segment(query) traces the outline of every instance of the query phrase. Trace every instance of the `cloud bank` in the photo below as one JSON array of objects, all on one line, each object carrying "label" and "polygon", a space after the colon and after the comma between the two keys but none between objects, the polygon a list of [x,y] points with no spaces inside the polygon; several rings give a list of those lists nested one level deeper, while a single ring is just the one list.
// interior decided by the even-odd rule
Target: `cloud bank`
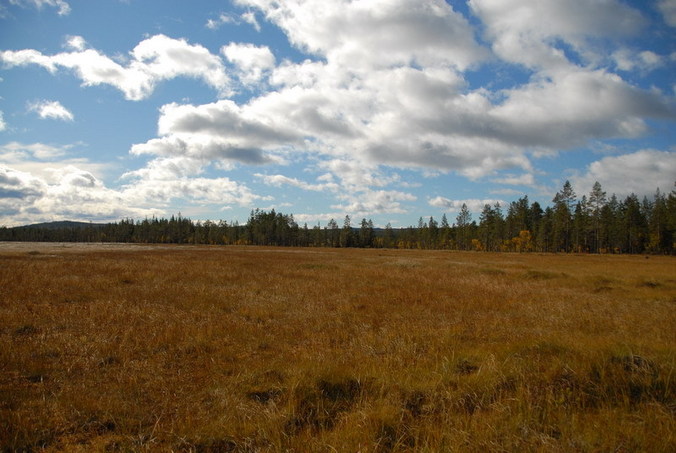
[{"label": "cloud bank", "polygon": [[[264,185],[326,193],[332,210],[358,214],[407,213],[410,203],[420,199],[399,175],[405,170],[438,175],[453,173],[472,181],[485,180],[511,187],[536,187],[540,161],[611,139],[635,139],[649,133],[654,121],[675,122],[674,95],[630,81],[623,73],[638,70],[648,73],[666,65],[671,57],[625,44],[650,26],[650,19],[621,0],[588,1],[468,0],[469,16],[442,0],[375,0],[370,2],[303,0],[237,0],[233,3],[246,10],[242,15],[222,14],[206,23],[210,29],[246,21],[260,31],[258,18],[279,28],[295,48],[309,57],[301,62],[278,58],[269,47],[241,42],[226,43],[218,51],[160,34],[144,39],[120,61],[89,47],[82,36],[68,37],[68,51],[49,56],[33,49],[2,51],[0,59],[6,67],[37,65],[52,73],[70,69],[86,86],[111,85],[129,100],[145,100],[160,82],[179,77],[196,78],[215,90],[215,101],[199,104],[173,102],[160,107],[156,137],[131,145],[130,154],[148,159],[145,167],[125,173],[118,197],[135,206],[149,206],[148,200],[166,201],[183,196],[201,203],[244,204],[266,199],[232,178],[208,176],[206,168],[233,169],[254,165],[253,176]],[[644,183],[613,185],[619,174],[632,181],[646,181],[672,187],[674,153],[666,150],[643,150],[600,159],[574,178],[581,187],[590,187],[597,178],[609,191],[646,190]],[[48,186],[5,168],[8,193],[50,194]],[[427,199],[431,208],[457,210],[463,202],[475,210],[497,201],[438,196]],[[72,120],[72,114],[57,102],[32,106],[41,117]],[[306,181],[278,171],[290,162],[303,162],[314,177]],[[674,1],[664,0],[657,5],[665,21],[673,26]],[[475,74],[495,69],[498,74],[490,83],[476,83]],[[73,169],[56,186],[77,186]],[[104,193],[104,188],[93,180],[93,193]],[[500,69],[519,75],[499,79]],[[244,91],[252,95],[244,100],[234,96]],[[272,175],[265,172],[265,166],[276,166]],[[33,2],[54,6],[65,2]]]}]

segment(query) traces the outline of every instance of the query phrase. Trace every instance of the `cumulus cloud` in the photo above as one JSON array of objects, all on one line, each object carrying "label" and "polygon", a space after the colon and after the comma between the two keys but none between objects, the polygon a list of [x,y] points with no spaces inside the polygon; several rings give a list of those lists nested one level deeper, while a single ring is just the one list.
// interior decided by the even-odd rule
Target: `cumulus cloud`
[{"label": "cumulus cloud", "polygon": [[237,0],[238,4],[257,8],[262,11],[267,19],[283,29],[293,44],[308,52],[326,57],[340,64],[367,68],[406,64],[441,65],[464,69],[480,61],[486,54],[474,39],[473,31],[466,19],[443,0],[433,0],[425,2],[414,0],[380,0],[373,2],[354,2],[346,0],[327,2],[320,0],[278,2],[269,0]]},{"label": "cumulus cloud", "polygon": [[236,65],[240,72],[240,78],[245,85],[250,85],[258,82],[262,79],[264,74],[274,68],[275,64],[275,57],[267,46],[257,46],[250,44],[231,43],[222,47],[221,51],[229,61]]},{"label": "cumulus cloud", "polygon": [[578,193],[588,193],[596,181],[600,182],[604,190],[609,194],[614,193],[619,196],[626,196],[631,193],[640,194],[652,194],[658,188],[664,193],[669,193],[673,188],[676,178],[676,152],[648,149],[618,156],[609,156],[590,164],[584,173],[579,173],[570,178],[571,183]]},{"label": "cumulus cloud", "polygon": [[163,179],[142,179],[126,186],[122,193],[128,201],[138,205],[151,207],[156,206],[165,206],[173,200],[189,200],[190,204],[213,205],[223,208],[234,205],[247,207],[264,198],[254,194],[245,186],[226,177],[220,178],[192,177],[193,178]]},{"label": "cumulus cloud", "polygon": [[166,205],[173,200],[179,199],[188,200],[192,203],[203,205],[216,205],[222,208],[230,205],[249,206],[256,201],[266,199],[253,193],[249,188],[244,185],[225,177],[208,178],[203,176],[205,166],[203,160],[186,157],[160,157],[150,161],[144,168],[126,173],[122,176],[122,180],[127,181],[123,188],[122,193],[127,200],[135,205],[150,206]]},{"label": "cumulus cloud", "polygon": [[[544,2],[472,0],[470,7],[483,21],[495,54],[514,63],[530,52],[533,41],[545,46],[542,51],[561,63],[559,71],[533,75],[527,83],[494,94],[484,89],[469,89],[463,71],[488,61],[488,51],[475,40],[470,22],[444,1],[382,0],[375,4],[359,2],[288,1],[238,0],[239,5],[254,8],[283,29],[295,46],[323,57],[320,61],[284,62],[278,65],[269,48],[233,42],[220,50],[237,69],[242,84],[262,89],[271,88],[242,106],[226,100],[197,106],[170,104],[160,109],[159,137],[134,146],[131,153],[164,156],[183,156],[250,164],[278,162],[283,152],[312,152],[361,164],[453,171],[475,180],[504,169],[532,170],[531,158],[556,150],[579,147],[591,140],[637,137],[648,129],[644,118],[674,118],[674,108],[659,93],[641,90],[604,69],[587,69],[570,63],[564,52],[555,52],[558,39],[580,48],[589,36],[631,35],[646,22],[635,10],[613,0],[600,5],[576,0],[572,3],[549,0]],[[201,47],[160,35],[141,42],[131,53],[132,61],[124,66],[90,49],[47,57],[31,49],[0,54],[7,65],[38,64],[54,72],[61,66],[77,68],[86,84],[109,83],[124,91],[130,100],[147,96],[159,80],[182,75],[201,77],[222,90],[231,85],[219,58]],[[70,39],[72,49],[84,49],[82,41]],[[644,52],[637,55],[645,60],[653,60],[656,55]],[[544,17],[545,25],[528,18]],[[542,63],[536,69],[553,67]],[[543,63],[545,56],[533,56]],[[506,41],[512,48],[501,48]]]},{"label": "cumulus cloud", "polygon": [[225,24],[236,24],[237,20],[232,16],[228,14],[220,14],[217,19],[208,19],[208,20],[205,26],[211,30],[215,30],[219,28]]},{"label": "cumulus cloud", "polygon": [[110,164],[92,162],[86,158],[74,156],[73,150],[76,145],[53,145],[41,143],[24,143],[13,141],[0,145],[0,162],[15,170],[30,174],[51,184],[55,183],[53,169],[68,166],[72,166],[91,173],[99,177],[110,170]]},{"label": "cumulus cloud", "polygon": [[56,146],[40,143],[26,144],[14,141],[0,145],[0,158],[3,162],[13,164],[28,160],[50,160],[62,157],[66,154],[70,146]]},{"label": "cumulus cloud", "polygon": [[470,211],[476,213],[481,212],[486,204],[493,205],[499,203],[504,206],[505,202],[501,200],[487,199],[473,199],[455,200],[440,196],[438,196],[428,200],[428,204],[433,207],[453,212],[459,212],[461,209],[464,203]]},{"label": "cumulus cloud", "polygon": [[331,205],[331,209],[336,209],[340,211],[362,216],[385,213],[405,213],[409,211],[402,203],[408,201],[414,201],[418,198],[409,193],[393,190],[375,190],[367,189],[360,192],[342,194],[339,198],[343,199],[344,203]]},{"label": "cumulus cloud", "polygon": [[86,49],[87,45],[86,40],[81,36],[74,35],[72,36],[67,36],[66,41],[64,45],[65,48],[76,51],[82,51]]},{"label": "cumulus cloud", "polygon": [[158,210],[130,207],[127,201],[119,192],[107,188],[91,173],[70,165],[51,169],[51,180],[47,180],[27,172],[20,171],[0,163],[0,223],[11,226],[48,220],[80,219],[99,220],[116,220],[123,217],[137,217],[153,214]]},{"label": "cumulus cloud", "polygon": [[40,9],[45,6],[53,7],[58,9],[57,14],[61,16],[65,16],[71,13],[71,9],[70,5],[66,1],[62,0],[9,0],[10,4],[17,5],[25,7],[30,5]]},{"label": "cumulus cloud", "polygon": [[248,23],[253,26],[255,30],[260,32],[261,28],[259,23],[256,18],[255,14],[253,12],[249,11],[242,14],[241,17],[244,22]]},{"label": "cumulus cloud", "polygon": [[215,30],[226,24],[240,25],[242,22],[250,24],[256,31],[260,31],[260,25],[257,20],[255,15],[252,11],[247,11],[238,17],[232,14],[220,13],[217,19],[208,19],[205,25],[208,29]]},{"label": "cumulus cloud", "polygon": [[496,183],[511,185],[515,185],[532,186],[535,184],[535,179],[533,174],[529,173],[525,173],[521,175],[508,175],[504,177],[498,178],[491,180]]},{"label": "cumulus cloud", "polygon": [[254,176],[262,181],[267,185],[275,187],[290,186],[309,191],[337,191],[340,186],[333,182],[326,182],[315,184],[309,183],[295,178],[291,178],[280,174],[272,175],[263,174],[259,173],[255,173]]},{"label": "cumulus cloud", "polygon": [[[314,152],[360,165],[385,166],[455,171],[475,180],[500,170],[518,168],[531,172],[533,158],[557,150],[575,148],[595,139],[637,137],[648,129],[644,118],[674,118],[674,107],[659,93],[638,89],[607,70],[582,68],[569,62],[564,52],[560,54],[561,70],[533,76],[529,82],[495,94],[483,89],[469,90],[462,71],[485,60],[487,51],[474,40],[470,24],[446,2],[401,0],[378,3],[378,8],[367,9],[361,2],[306,2],[302,4],[261,0],[239,0],[239,4],[257,9],[285,31],[294,45],[323,57],[323,61],[284,62],[274,68],[275,58],[268,48],[233,43],[221,49],[225,57],[240,69],[243,79],[253,84],[261,82],[266,71],[270,71],[269,83],[274,88],[241,105],[223,101],[197,106],[172,104],[163,108],[159,123],[160,137],[134,147],[133,153],[186,155],[264,164],[272,153],[285,149],[303,153]],[[548,1],[539,6],[517,0],[513,2],[529,16],[547,15],[549,26],[536,25],[495,2],[476,0],[470,6],[487,23],[488,35],[497,46],[509,30],[517,35],[513,55],[528,54],[530,39],[553,46],[558,38],[570,41],[570,45],[582,46],[587,35],[602,36],[630,35],[643,25],[644,19],[634,10],[612,0],[605,4],[610,20],[599,16],[599,6]],[[381,38],[370,40],[374,30],[389,30]],[[584,16],[584,27],[574,21],[578,15]],[[500,56],[513,59],[511,54],[495,52]],[[464,39],[452,39],[458,32]],[[409,43],[398,42],[404,35]],[[585,14],[574,11],[579,6]]]},{"label": "cumulus cloud", "polygon": [[29,201],[38,197],[44,192],[44,184],[36,178],[27,173],[19,171],[4,165],[0,165],[0,198],[3,202],[1,209],[6,213],[18,212],[19,204],[23,199]]},{"label": "cumulus cloud", "polygon": [[42,100],[29,104],[29,110],[35,112],[43,119],[54,119],[68,121],[73,121],[74,117],[72,113],[57,101],[52,101]]},{"label": "cumulus cloud", "polygon": [[83,49],[85,41],[73,36],[68,42],[72,52],[66,52],[48,56],[32,49],[13,51],[9,50],[0,52],[0,59],[7,67],[24,66],[33,64],[41,66],[54,74],[60,67],[73,70],[82,81],[84,86],[93,86],[103,84],[111,85],[123,92],[128,100],[140,100],[150,96],[158,82],[178,77],[189,77],[201,79],[225,96],[229,93],[229,80],[221,59],[202,46],[189,44],[186,40],[170,38],[164,35],[155,35],[139,43],[130,53],[130,60],[125,66],[93,49]]},{"label": "cumulus cloud", "polygon": [[505,91],[507,101],[491,109],[490,114],[495,120],[499,139],[520,145],[535,147],[568,148],[580,145],[592,139],[616,137],[636,137],[646,130],[644,117],[663,118],[674,118],[674,108],[659,94],[638,89],[624,82],[619,76],[602,70],[592,71],[573,71],[560,73],[548,80],[538,80],[521,87]]},{"label": "cumulus cloud", "polygon": [[[224,209],[234,205],[247,207],[257,202],[270,199],[255,194],[245,185],[225,177],[203,177],[204,165],[200,161],[183,158],[160,158],[152,160],[143,168],[126,173],[122,177],[124,184],[118,188],[109,188],[95,174],[76,165],[53,162],[37,166],[24,163],[37,155],[53,159],[61,154],[58,149],[39,144],[25,145],[15,143],[11,146],[4,146],[0,151],[0,157],[14,163],[0,165],[0,224],[13,225],[30,223],[48,220],[81,219],[109,221],[127,217],[136,218],[152,215],[166,215],[165,210],[172,201],[186,200],[192,205],[208,205]],[[27,171],[17,169],[23,166]]]},{"label": "cumulus cloud", "polygon": [[397,174],[386,174],[375,166],[354,160],[338,159],[332,159],[318,163],[319,168],[323,169],[328,171],[327,175],[335,175],[340,181],[343,187],[350,191],[362,191],[372,187],[384,187],[393,184],[398,183],[400,178]]},{"label": "cumulus cloud", "polygon": [[617,68],[622,71],[629,71],[638,70],[642,72],[648,72],[658,68],[664,65],[664,58],[654,52],[646,50],[642,51],[636,51],[625,48],[614,51],[611,57],[614,61]]},{"label": "cumulus cloud", "polygon": [[189,105],[169,104],[162,107],[158,128],[161,137],[132,147],[131,153],[167,156],[183,156],[207,160],[221,160],[239,162],[249,164],[259,164],[272,162],[274,158],[262,150],[273,149],[288,143],[302,143],[302,137],[291,128],[271,124],[262,118],[250,114],[230,100],[222,100],[215,103],[198,106]]},{"label": "cumulus cloud", "polygon": [[[162,80],[178,77],[197,77],[227,97],[235,84],[256,94],[243,103],[223,99],[199,105],[171,103],[160,108],[157,137],[132,145],[131,154],[151,159],[144,168],[126,173],[124,193],[136,200],[166,200],[189,195],[204,203],[260,200],[247,187],[227,178],[206,178],[204,168],[231,169],[238,165],[262,165],[304,161],[321,175],[312,182],[262,171],[254,174],[263,184],[326,192],[335,198],[331,210],[356,213],[403,212],[416,197],[408,192],[397,171],[413,169],[438,175],[454,172],[470,179],[488,178],[497,184],[535,186],[536,160],[610,138],[635,138],[649,131],[649,120],[675,120],[674,99],[656,90],[645,90],[622,79],[622,71],[651,70],[667,64],[666,58],[652,51],[627,47],[623,39],[632,37],[648,24],[648,19],[621,0],[588,1],[468,0],[472,23],[445,0],[375,0],[370,2],[305,0],[235,0],[248,11],[241,15],[222,15],[207,22],[208,29],[245,22],[259,29],[258,17],[278,26],[296,48],[314,57],[303,61],[279,60],[268,47],[244,43],[225,44],[216,56],[203,47],[159,34],[140,42],[123,61],[103,55],[77,36],[67,38],[66,52],[48,56],[32,49],[0,52],[0,59],[7,66],[38,65],[54,73],[64,68],[74,71],[85,85],[109,84],[122,91],[127,99],[144,100]],[[489,70],[495,65],[520,66],[525,77],[495,92],[469,81],[475,69]],[[497,200],[454,200],[438,197],[427,200],[432,207],[456,210],[465,202],[475,211]],[[615,161],[602,161],[589,174],[611,167]],[[659,3],[666,17],[671,2]],[[475,30],[483,30],[482,40],[476,39]]]},{"label": "cumulus cloud", "polygon": [[672,27],[676,27],[676,0],[658,0],[658,7],[660,11],[663,15],[665,22]]},{"label": "cumulus cloud", "polygon": [[114,190],[106,188],[97,174],[102,172],[102,164],[94,164],[86,160],[69,157],[72,146],[56,146],[39,143],[24,144],[17,142],[11,142],[0,146],[0,217],[0,224],[12,225],[30,223],[48,220],[70,219],[113,220],[122,217],[150,213],[150,210],[140,210],[130,206],[121,194]]},{"label": "cumulus cloud", "polygon": [[493,51],[503,60],[524,65],[529,68],[553,71],[569,68],[570,64],[563,43],[585,61],[593,60],[597,57],[586,44],[589,39],[597,38],[629,36],[636,33],[647,24],[647,20],[636,10],[617,0],[606,0],[598,2],[590,2],[586,0],[571,0],[563,2],[556,0],[543,0],[535,2],[528,0],[469,0],[468,4],[475,15],[481,19],[486,28],[486,35],[491,40]]},{"label": "cumulus cloud", "polygon": [[[156,156],[163,159],[185,157],[227,169],[236,164],[261,165],[315,155],[315,170],[326,172],[313,183],[277,174],[256,173],[257,179],[270,186],[290,186],[311,191],[325,190],[337,200],[330,208],[353,213],[405,212],[414,195],[398,189],[406,187],[393,169],[402,168],[443,173],[453,171],[473,180],[490,176],[497,184],[535,186],[533,160],[607,138],[634,138],[648,131],[647,118],[674,119],[673,105],[660,93],[634,87],[608,69],[581,66],[559,48],[562,41],[579,53],[579,59],[594,57],[584,51],[588,39],[633,35],[646,21],[632,9],[612,0],[605,3],[610,20],[598,14],[600,6],[576,1],[571,4],[549,1],[538,3],[512,1],[528,17],[547,16],[548,26],[532,23],[495,1],[472,0],[471,9],[486,23],[486,36],[496,57],[533,68],[528,82],[493,93],[483,88],[469,89],[464,70],[489,62],[488,51],[475,41],[469,23],[445,2],[387,1],[368,11],[360,2],[282,2],[259,0],[239,0],[239,4],[257,9],[270,21],[280,26],[295,46],[322,58],[299,62],[283,61],[279,65],[269,48],[237,43],[226,45],[220,51],[238,70],[240,81],[263,91],[243,105],[227,100],[201,105],[166,104],[160,111],[157,138],[133,146],[131,154]],[[456,210],[465,202],[477,211],[496,200],[450,200],[439,197],[430,200],[431,206]],[[635,51],[632,57],[658,65],[659,55]],[[540,51],[531,64],[524,56],[532,50]],[[578,14],[585,16],[583,25],[574,22]],[[373,39],[374,30],[389,30]],[[452,39],[457,31],[464,39]],[[404,35],[410,43],[398,41]],[[507,170],[507,176],[495,176]]]}]

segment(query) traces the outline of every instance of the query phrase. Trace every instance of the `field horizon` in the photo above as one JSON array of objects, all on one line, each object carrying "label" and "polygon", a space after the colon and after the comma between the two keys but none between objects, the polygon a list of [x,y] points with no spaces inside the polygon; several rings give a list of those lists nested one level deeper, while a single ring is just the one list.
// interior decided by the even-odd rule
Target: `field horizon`
[{"label": "field horizon", "polygon": [[676,369],[676,258],[669,256],[465,252],[427,250],[301,248],[242,246],[39,243],[0,243],[0,451],[252,451],[562,451],[676,451],[676,397],[673,380]]}]

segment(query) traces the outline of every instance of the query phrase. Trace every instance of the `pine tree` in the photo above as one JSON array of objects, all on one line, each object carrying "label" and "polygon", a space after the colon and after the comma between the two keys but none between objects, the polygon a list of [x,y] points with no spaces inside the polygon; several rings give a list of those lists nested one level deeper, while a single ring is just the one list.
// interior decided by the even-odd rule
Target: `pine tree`
[{"label": "pine tree", "polygon": [[352,233],[351,220],[349,215],[346,215],[344,220],[343,227],[340,233],[340,246],[345,248],[352,246]]},{"label": "pine tree", "polygon": [[601,247],[601,215],[603,207],[607,204],[606,196],[606,192],[603,191],[600,183],[596,181],[593,186],[592,190],[589,195],[589,200],[588,204],[590,212],[591,222],[591,252],[598,252]]},{"label": "pine tree", "polygon": [[360,225],[359,236],[359,247],[373,247],[374,232],[373,223],[371,220],[367,220],[363,218]]},{"label": "pine tree", "polygon": [[458,231],[457,240],[459,249],[464,250],[468,250],[470,245],[470,235],[472,216],[467,206],[464,202],[461,207],[461,211],[456,218],[456,224]]},{"label": "pine tree", "polygon": [[576,204],[573,219],[573,249],[578,252],[585,252],[589,251],[589,240],[588,235],[590,228],[590,222],[588,202],[585,194],[583,195],[580,201]]},{"label": "pine tree", "polygon": [[630,253],[639,253],[643,252],[647,234],[646,221],[643,210],[637,196],[633,193],[625,199],[623,206],[623,228],[624,232],[623,243],[623,251]]},{"label": "pine tree", "polygon": [[445,212],[442,216],[440,224],[439,243],[440,248],[445,249],[450,248],[451,236],[451,229]]},{"label": "pine tree", "polygon": [[572,215],[575,203],[576,196],[568,179],[564,184],[562,190],[557,193],[553,199],[554,204],[553,211],[553,245],[555,251],[569,251],[571,247],[572,221]]},{"label": "pine tree", "polygon": [[395,243],[395,238],[393,230],[390,222],[388,222],[385,227],[385,229],[383,239],[383,246],[386,248],[390,248],[394,247]]}]

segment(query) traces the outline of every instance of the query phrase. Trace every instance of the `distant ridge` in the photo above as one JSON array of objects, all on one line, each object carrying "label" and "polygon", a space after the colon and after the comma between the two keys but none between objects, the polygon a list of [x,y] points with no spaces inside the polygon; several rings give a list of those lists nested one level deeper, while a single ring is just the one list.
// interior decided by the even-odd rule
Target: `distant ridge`
[{"label": "distant ridge", "polygon": [[27,225],[16,227],[14,228],[25,229],[39,229],[54,230],[68,228],[76,229],[79,228],[89,228],[91,227],[98,228],[106,226],[108,224],[73,221],[53,221],[51,222],[46,222]]}]

